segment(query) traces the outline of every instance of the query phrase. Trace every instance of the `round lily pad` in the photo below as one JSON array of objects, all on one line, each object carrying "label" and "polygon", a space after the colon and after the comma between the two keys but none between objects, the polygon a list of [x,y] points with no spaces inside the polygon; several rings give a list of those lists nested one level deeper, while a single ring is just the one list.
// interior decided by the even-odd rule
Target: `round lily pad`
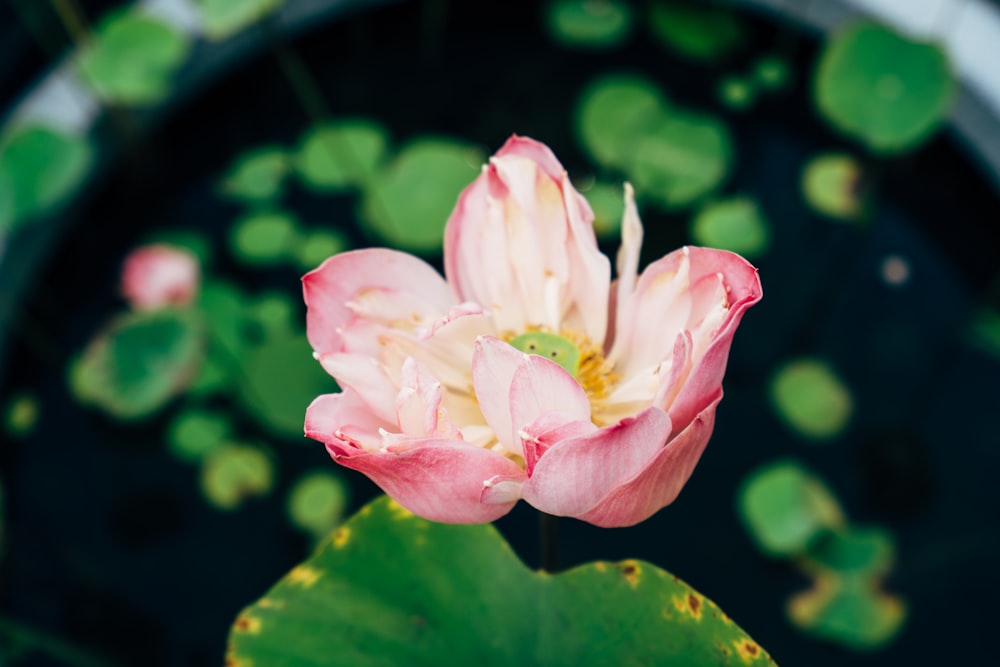
[{"label": "round lily pad", "polygon": [[298,243],[299,233],[297,222],[292,214],[281,211],[251,213],[234,223],[230,236],[231,247],[235,255],[248,264],[257,265],[271,265],[283,261],[289,256],[293,256]]},{"label": "round lily pad", "polygon": [[628,74],[618,74],[597,79],[586,88],[577,104],[576,117],[576,128],[581,142],[597,163],[622,168],[632,163],[632,158],[638,146],[661,120],[667,110],[667,102],[654,83],[642,77]]},{"label": "round lily pad", "polygon": [[770,394],[772,403],[778,414],[788,426],[803,436],[818,440],[832,438],[841,432],[849,422],[853,409],[853,402],[850,391],[828,364],[820,360],[804,358],[792,361],[780,368],[773,377],[770,384]]},{"label": "round lily pad", "polygon": [[171,422],[167,431],[167,439],[171,452],[180,459],[190,462],[197,462],[223,444],[229,438],[231,431],[230,423],[224,415],[217,412],[200,409],[188,409],[178,414]]},{"label": "round lily pad", "polygon": [[791,66],[785,59],[776,55],[767,55],[757,60],[752,67],[753,77],[759,87],[770,91],[778,90],[787,86],[792,78]]},{"label": "round lily pad", "polygon": [[236,509],[248,498],[268,495],[274,482],[274,465],[269,455],[262,448],[238,444],[225,444],[214,449],[203,461],[201,480],[202,491],[208,501],[219,509],[228,511]]},{"label": "round lily pad", "polygon": [[294,322],[300,317],[295,307],[299,305],[298,301],[293,302],[286,292],[273,291],[261,295],[249,309],[248,315],[259,325],[265,337],[287,335],[294,327]]},{"label": "round lily pad", "polygon": [[807,568],[823,574],[830,573],[841,575],[859,575],[871,577],[880,577],[887,574],[895,558],[895,548],[892,536],[886,530],[876,527],[860,527],[852,526],[829,532],[810,544],[805,561]]},{"label": "round lily pad", "polygon": [[335,229],[319,229],[300,236],[300,241],[295,251],[296,263],[299,268],[305,271],[312,270],[328,258],[334,255],[350,249],[350,242],[345,234]]},{"label": "round lily pad", "polygon": [[87,138],[66,133],[41,125],[24,125],[13,130],[0,139],[0,231],[13,228],[58,203],[78,187],[92,163],[93,153]]},{"label": "round lily pad", "polygon": [[349,498],[348,486],[339,475],[325,470],[308,473],[296,481],[288,496],[287,507],[289,517],[293,524],[319,539],[326,536],[341,520],[346,509]]},{"label": "round lily pad", "polygon": [[224,39],[254,24],[282,5],[284,0],[194,0],[200,14],[202,31],[208,38],[217,40]]},{"label": "round lily pad", "polygon": [[858,190],[862,171],[858,161],[848,154],[830,153],[820,155],[809,161],[803,170],[802,181],[802,188],[805,199],[816,211],[834,218],[849,220],[857,218],[863,209]]},{"label": "round lily pad", "polygon": [[285,179],[291,165],[290,157],[282,146],[264,146],[241,155],[230,168],[223,180],[221,187],[222,192],[231,198],[253,202],[269,201],[280,197],[284,189]]},{"label": "round lily pad", "polygon": [[6,433],[16,437],[22,437],[30,434],[37,424],[40,414],[40,407],[38,399],[35,395],[27,392],[20,392],[10,397],[5,407],[5,415],[4,422]]},{"label": "round lily pad", "polygon": [[869,22],[861,22],[846,27],[832,36],[820,57],[814,83],[815,100],[821,113],[840,131],[863,142],[873,151],[879,153],[896,153],[914,148],[929,137],[947,117],[955,97],[956,83],[946,52],[936,43],[912,40],[884,26]]},{"label": "round lily pad", "polygon": [[676,53],[691,60],[702,62],[714,62],[731,53],[745,41],[746,36],[744,26],[731,10],[721,6],[697,0],[658,0],[650,6],[650,29],[659,42]]},{"label": "round lily pad", "polygon": [[318,190],[335,190],[351,187],[365,187],[373,179],[386,151],[388,142],[386,130],[375,122],[364,119],[353,119],[322,125],[312,128],[304,134],[294,160],[295,168],[305,184]]},{"label": "round lily pad", "polygon": [[185,35],[172,26],[156,18],[126,9],[109,12],[99,24],[92,44],[80,56],[79,65],[86,81],[103,97],[111,102],[132,104],[155,102],[169,93],[174,73],[186,59],[190,46]]},{"label": "round lily pad", "polygon": [[602,239],[613,240],[619,236],[624,212],[624,195],[622,186],[602,183],[597,183],[584,193],[594,212],[594,226],[597,236]]},{"label": "round lily pad", "polygon": [[457,141],[441,139],[420,139],[407,145],[387,168],[379,172],[364,193],[362,216],[368,228],[394,247],[425,253],[439,252],[443,242],[443,230],[461,191],[473,181],[478,174],[485,157],[477,147]]},{"label": "round lily pad", "polygon": [[649,563],[636,561],[590,563],[556,575],[532,571],[521,563],[493,525],[445,525],[418,519],[384,497],[373,502],[332,533],[309,559],[294,568],[256,603],[239,613],[231,629],[226,658],[229,664],[302,666],[365,665],[376,667],[406,665],[447,665],[581,667],[617,665],[761,666],[774,664],[767,652],[736,625],[715,604],[677,578]]},{"label": "round lily pad", "polygon": [[691,237],[696,244],[729,250],[751,258],[760,257],[770,246],[770,229],[756,202],[748,197],[738,197],[710,203],[699,211],[691,223]]},{"label": "round lily pad", "polygon": [[863,578],[851,577],[824,576],[817,579],[813,588],[792,598],[788,606],[789,617],[794,625],[814,636],[858,650],[870,650],[886,644],[894,638],[902,627],[906,617],[906,607],[902,600],[879,590],[877,583]]},{"label": "round lily pad", "polygon": [[753,104],[755,100],[756,92],[754,85],[748,79],[738,76],[727,76],[720,81],[718,88],[718,95],[720,100],[724,105],[733,110],[738,111],[749,109]]},{"label": "round lily pad", "polygon": [[760,549],[771,556],[790,557],[805,553],[810,544],[831,530],[844,526],[844,518],[838,502],[822,481],[796,462],[781,460],[754,470],[743,483],[738,494],[738,504],[741,518]]},{"label": "round lily pad", "polygon": [[148,311],[137,311],[116,319],[90,343],[71,371],[71,387],[80,402],[96,405],[119,419],[135,419],[151,415],[184,389],[194,378],[204,354],[204,333],[201,319],[194,311],[177,309],[160,309]]},{"label": "round lily pad", "polygon": [[618,0],[551,0],[546,9],[545,17],[549,32],[555,40],[565,45],[599,49],[612,48],[621,44],[630,36],[632,25],[632,12],[629,5]]}]

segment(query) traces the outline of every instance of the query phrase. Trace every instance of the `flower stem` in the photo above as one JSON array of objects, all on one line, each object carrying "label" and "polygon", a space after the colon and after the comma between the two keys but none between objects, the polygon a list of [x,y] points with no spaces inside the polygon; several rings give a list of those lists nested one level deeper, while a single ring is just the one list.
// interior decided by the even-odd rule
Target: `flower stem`
[{"label": "flower stem", "polygon": [[558,556],[557,541],[558,543],[557,524],[557,517],[539,511],[540,558],[542,570],[551,573],[555,572],[557,568]]}]

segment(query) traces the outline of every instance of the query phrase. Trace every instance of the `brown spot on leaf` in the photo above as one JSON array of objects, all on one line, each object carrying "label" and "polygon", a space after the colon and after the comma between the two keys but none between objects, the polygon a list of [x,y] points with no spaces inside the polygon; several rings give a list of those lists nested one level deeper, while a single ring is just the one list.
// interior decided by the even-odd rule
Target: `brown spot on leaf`
[{"label": "brown spot on leaf", "polygon": [[737,651],[744,663],[749,663],[760,657],[763,653],[762,648],[753,641],[748,638],[734,641]]},{"label": "brown spot on leaf", "polygon": [[618,568],[629,584],[634,590],[638,585],[642,570],[638,562],[633,560],[629,560],[627,561],[623,561],[617,565]]},{"label": "brown spot on leaf", "polygon": [[688,605],[692,613],[696,617],[700,615],[701,611],[701,602],[698,597],[693,594],[688,594]]}]

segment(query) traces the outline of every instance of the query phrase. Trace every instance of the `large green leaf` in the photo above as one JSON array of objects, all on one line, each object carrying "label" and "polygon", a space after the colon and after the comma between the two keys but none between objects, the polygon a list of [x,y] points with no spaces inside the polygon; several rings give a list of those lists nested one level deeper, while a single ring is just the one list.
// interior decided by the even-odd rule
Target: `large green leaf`
[{"label": "large green leaf", "polygon": [[85,79],[108,101],[123,103],[150,103],[158,100],[169,92],[173,74],[185,60],[190,47],[187,37],[172,26],[156,18],[125,10],[115,10],[104,17],[97,30],[93,44],[81,55],[79,64]]},{"label": "large green leaf", "polygon": [[92,161],[92,150],[86,138],[63,133],[51,128],[39,125],[27,125],[18,128],[0,139],[0,230],[14,227],[57,203],[74,189],[85,175]]},{"label": "large green leaf", "polygon": [[296,567],[256,603],[239,614],[230,635],[227,665],[346,666],[354,667],[443,665],[580,667],[618,665],[670,665],[674,667],[774,664],[769,655],[709,600],[672,575],[646,562],[590,563],[556,575],[532,571],[522,564],[492,525],[443,525],[417,518],[384,497],[368,505],[327,539],[310,559]]},{"label": "large green leaf", "polygon": [[317,190],[335,190],[350,187],[364,187],[372,180],[384,156],[388,142],[386,130],[373,121],[361,118],[319,125],[308,130],[303,136],[294,160],[295,168],[305,184]]},{"label": "large green leaf", "polygon": [[945,51],[937,44],[913,41],[885,27],[868,22],[851,25],[835,34],[821,55],[814,83],[816,103],[825,117],[839,130],[864,142],[875,152],[890,153],[911,149],[930,136],[946,117],[955,95],[955,80]]},{"label": "large green leaf", "polygon": [[770,228],[756,201],[748,197],[735,197],[710,203],[701,209],[691,223],[691,237],[696,244],[731,250],[752,259],[766,252],[770,244]]},{"label": "large green leaf", "polygon": [[576,110],[576,129],[581,142],[596,161],[605,165],[623,168],[630,164],[637,147],[660,121],[666,112],[667,102],[654,83],[642,77],[629,74],[616,74],[597,79],[588,86],[581,96]]},{"label": "large green leaf", "polygon": [[194,0],[200,11],[203,32],[211,39],[224,39],[255,23],[282,5],[285,0]]}]

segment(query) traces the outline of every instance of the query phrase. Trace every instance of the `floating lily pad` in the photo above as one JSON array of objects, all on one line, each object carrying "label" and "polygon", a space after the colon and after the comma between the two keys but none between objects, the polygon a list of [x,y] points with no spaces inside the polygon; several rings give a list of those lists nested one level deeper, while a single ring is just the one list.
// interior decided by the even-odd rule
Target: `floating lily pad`
[{"label": "floating lily pad", "polygon": [[345,234],[334,229],[319,229],[300,236],[300,241],[295,251],[296,266],[305,271],[312,270],[328,258],[350,249],[350,242]]},{"label": "floating lily pad", "polygon": [[638,192],[668,209],[679,208],[691,204],[720,186],[727,174],[731,156],[731,140],[726,126],[712,116],[673,110],[638,144],[627,171]]},{"label": "floating lily pad", "polygon": [[61,132],[55,129],[39,125],[25,125],[13,130],[0,140],[0,231],[11,229],[57,204],[78,187],[90,167],[93,157],[92,149],[86,138]]},{"label": "floating lily pad", "polygon": [[583,93],[577,106],[576,127],[581,142],[597,163],[620,168],[630,165],[637,147],[661,121],[667,109],[667,102],[654,83],[640,76],[625,74],[619,74],[601,78],[591,83]]},{"label": "floating lily pad", "polygon": [[757,85],[766,90],[774,91],[782,89],[790,83],[792,76],[791,65],[784,59],[776,55],[764,56],[757,60],[752,69],[754,79]]},{"label": "floating lily pad", "polygon": [[232,166],[224,178],[221,187],[223,193],[232,198],[253,202],[269,201],[280,197],[284,189],[285,178],[291,168],[291,159],[285,149],[279,146],[265,146],[253,150],[240,156]]},{"label": "floating lily pad", "polygon": [[289,256],[293,256],[299,241],[299,232],[297,222],[292,214],[282,211],[253,212],[237,221],[231,230],[230,243],[233,253],[243,261],[252,265],[272,265],[282,262]]},{"label": "floating lily pad", "polygon": [[419,139],[403,148],[393,162],[376,176],[364,194],[362,214],[369,228],[394,247],[425,253],[437,252],[441,248],[444,228],[461,191],[473,181],[478,174],[485,157],[477,147],[457,141],[442,139]]},{"label": "floating lily pad", "polygon": [[815,210],[825,215],[835,218],[850,220],[858,217],[862,210],[859,185],[862,171],[857,161],[849,154],[831,153],[817,156],[808,162],[804,169],[802,179],[802,188],[805,199]]},{"label": "floating lily pad", "polygon": [[696,244],[729,250],[751,258],[759,256],[766,252],[770,244],[770,229],[756,202],[748,197],[737,197],[710,203],[701,209],[692,222],[691,237]]},{"label": "floating lily pad", "polygon": [[176,309],[131,312],[116,319],[90,343],[71,371],[71,387],[80,401],[98,406],[117,418],[124,419],[142,418],[154,413],[185,388],[194,379],[204,354],[204,333],[201,319],[193,311]]},{"label": "floating lily pad", "polygon": [[718,89],[718,95],[721,102],[729,108],[738,111],[749,109],[753,105],[756,95],[756,91],[754,86],[750,81],[743,77],[737,76],[727,76],[720,81]]},{"label": "floating lily pad", "polygon": [[764,466],[752,472],[744,482],[738,494],[738,502],[741,517],[760,549],[771,556],[796,556],[805,553],[810,544],[832,529],[840,528],[845,522],[838,502],[823,482],[796,462],[782,460]]},{"label": "floating lily pad", "polygon": [[180,459],[190,462],[197,462],[223,444],[231,436],[231,427],[227,417],[217,412],[200,409],[189,409],[178,414],[171,422],[168,428],[167,437],[171,452]]},{"label": "floating lily pad", "polygon": [[816,102],[822,114],[840,131],[863,142],[873,151],[880,153],[894,153],[912,149],[929,137],[946,119],[955,97],[956,84],[946,52],[936,43],[912,40],[886,27],[871,22],[862,22],[848,26],[833,35],[820,57],[814,84]]},{"label": "floating lily pad", "polygon": [[218,40],[226,38],[256,23],[282,5],[285,0],[194,0],[198,8],[202,21],[202,30],[207,37]]},{"label": "floating lily pad", "polygon": [[586,47],[598,49],[612,48],[621,44],[628,38],[631,32],[633,15],[629,4],[616,0],[551,0],[546,9],[546,21],[550,34],[563,45]]},{"label": "floating lily pad", "polygon": [[594,212],[594,226],[597,236],[601,239],[613,240],[619,236],[625,207],[623,189],[622,185],[614,185],[602,183],[597,183],[584,193]]},{"label": "floating lily pad", "polygon": [[616,665],[773,665],[769,655],[709,600],[670,574],[644,561],[590,563],[556,575],[535,572],[524,566],[492,525],[445,525],[418,519],[384,497],[368,505],[331,535],[309,560],[294,568],[256,603],[238,614],[230,634],[227,655],[229,663],[320,667],[326,665],[448,665],[580,667]]},{"label": "floating lily pad", "polygon": [[821,360],[804,358],[787,363],[773,376],[770,385],[771,402],[779,415],[788,426],[803,436],[814,439],[829,439],[840,433],[849,422],[853,409],[853,401],[850,391],[829,365]]},{"label": "floating lily pad", "polygon": [[238,386],[238,398],[247,415],[276,435],[302,438],[305,409],[319,395],[337,391],[336,383],[312,356],[312,349],[304,334],[293,333],[280,336],[271,336],[261,344],[245,348],[241,362],[244,379]]},{"label": "floating lily pad", "polygon": [[678,54],[692,60],[702,62],[714,62],[731,53],[745,41],[746,36],[744,26],[731,11],[717,5],[688,0],[666,0],[655,2],[651,5],[649,27],[660,42]]},{"label": "floating lily pad", "polygon": [[891,535],[883,529],[875,527],[861,528],[852,526],[829,532],[809,545],[805,563],[807,568],[820,574],[855,575],[871,577],[881,577],[888,573],[895,558],[895,546]]},{"label": "floating lily pad", "polygon": [[292,300],[286,293],[276,291],[262,294],[249,309],[249,316],[257,322],[266,337],[286,335],[293,330],[295,321],[301,320],[301,316],[296,308],[300,302]]},{"label": "floating lily pad", "polygon": [[38,399],[35,395],[27,392],[20,392],[10,397],[4,410],[5,414],[4,425],[7,433],[16,437],[22,437],[30,434],[37,424],[40,414],[40,407]]},{"label": "floating lily pad", "polygon": [[274,465],[269,455],[262,448],[237,444],[226,444],[214,449],[203,461],[201,481],[202,490],[207,500],[220,509],[228,511],[237,509],[247,498],[265,496],[270,492],[274,481]]},{"label": "floating lily pad", "polygon": [[253,321],[248,313],[250,306],[238,288],[224,281],[211,280],[204,284],[200,293],[198,306],[204,317],[207,327],[208,351],[197,377],[190,388],[191,394],[203,396],[225,390],[232,384],[238,375],[244,348],[252,341]]},{"label": "floating lily pad", "polygon": [[384,156],[388,142],[386,130],[376,123],[365,119],[353,119],[315,127],[306,132],[294,160],[295,168],[305,184],[319,190],[335,190],[351,187],[365,187],[373,179]]},{"label": "floating lily pad", "polygon": [[106,15],[99,24],[92,45],[81,54],[79,64],[85,80],[103,97],[110,102],[133,104],[154,102],[165,96],[170,90],[174,73],[186,59],[190,46],[185,35],[172,26],[154,17],[127,10],[116,10]]},{"label": "floating lily pad", "polygon": [[335,473],[327,471],[315,471],[302,476],[294,485],[288,496],[287,509],[291,523],[320,539],[328,534],[342,519],[349,500],[349,492],[347,484]]},{"label": "floating lily pad", "polygon": [[801,629],[817,637],[856,649],[874,649],[892,640],[901,628],[906,618],[906,608],[902,600],[879,590],[877,583],[863,578],[851,577],[824,576],[817,579],[813,588],[792,598],[789,603],[788,612],[790,620]]}]

